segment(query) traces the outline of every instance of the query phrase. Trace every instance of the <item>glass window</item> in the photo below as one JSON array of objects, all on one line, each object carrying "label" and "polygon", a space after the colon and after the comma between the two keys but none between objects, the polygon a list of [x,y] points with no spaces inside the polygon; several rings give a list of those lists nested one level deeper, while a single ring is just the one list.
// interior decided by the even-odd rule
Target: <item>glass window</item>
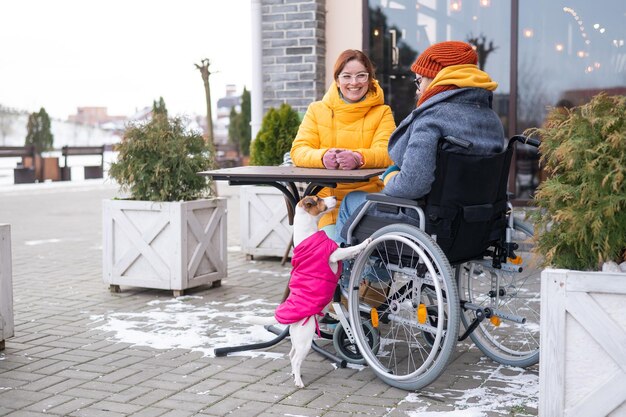
[{"label": "glass window", "polygon": [[415,108],[416,101],[413,81],[415,77],[409,68],[419,53],[434,43],[449,40],[467,41],[475,45],[479,54],[479,64],[499,85],[494,95],[494,108],[502,118],[506,132],[509,94],[510,28],[510,3],[505,1],[476,0],[369,0],[369,55],[377,67],[377,75],[384,90],[387,103],[391,105],[397,124]]},{"label": "glass window", "polygon": [[[594,95],[602,91],[612,94],[626,94],[626,4],[621,0],[604,0],[600,3],[586,0],[551,1],[525,0],[519,6],[519,27],[517,131],[522,133],[526,128],[541,126],[549,107],[559,106],[568,107],[584,104]],[[529,197],[542,178],[537,165],[537,153],[521,146],[518,150],[516,168],[516,191],[519,198]]]}]

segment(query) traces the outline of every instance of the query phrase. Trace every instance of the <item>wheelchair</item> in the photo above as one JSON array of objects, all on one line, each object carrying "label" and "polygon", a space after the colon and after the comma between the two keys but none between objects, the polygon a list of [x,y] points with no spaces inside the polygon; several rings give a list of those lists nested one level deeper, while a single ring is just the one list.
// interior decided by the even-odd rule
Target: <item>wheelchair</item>
[{"label": "wheelchair", "polygon": [[440,141],[432,190],[422,202],[372,194],[345,229],[348,244],[356,244],[371,236],[372,241],[353,263],[347,288],[341,290],[347,301],[347,311],[336,294],[333,306],[339,321],[333,336],[333,344],[337,354],[348,362],[365,363],[387,384],[404,390],[418,390],[432,383],[443,373],[459,341],[469,338],[488,358],[505,365],[527,368],[539,361],[540,276],[538,256],[533,252],[533,227],[516,217],[507,190],[509,169],[516,142],[539,146],[538,140],[514,135],[503,152],[490,156],[475,156],[462,151],[472,145],[461,139],[447,137]]}]

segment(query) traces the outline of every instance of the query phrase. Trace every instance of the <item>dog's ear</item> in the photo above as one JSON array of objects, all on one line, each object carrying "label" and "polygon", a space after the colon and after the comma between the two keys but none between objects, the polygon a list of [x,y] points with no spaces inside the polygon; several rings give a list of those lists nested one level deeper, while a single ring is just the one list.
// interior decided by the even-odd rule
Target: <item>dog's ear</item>
[{"label": "dog's ear", "polygon": [[301,203],[306,210],[311,209],[309,208],[314,207],[318,205],[317,197],[313,196],[307,196],[301,200]]}]

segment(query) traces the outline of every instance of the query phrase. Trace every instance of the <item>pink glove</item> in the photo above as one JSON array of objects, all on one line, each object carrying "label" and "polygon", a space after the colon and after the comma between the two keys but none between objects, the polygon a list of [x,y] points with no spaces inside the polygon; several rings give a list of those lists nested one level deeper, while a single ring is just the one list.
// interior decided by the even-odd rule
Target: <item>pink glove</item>
[{"label": "pink glove", "polygon": [[335,148],[330,148],[323,156],[322,161],[325,168],[330,169],[338,169],[339,165],[336,158],[337,152],[341,151]]},{"label": "pink glove", "polygon": [[349,170],[358,169],[363,163],[362,157],[360,153],[348,150],[343,150],[336,154],[336,160],[339,165],[339,168],[343,170]]}]

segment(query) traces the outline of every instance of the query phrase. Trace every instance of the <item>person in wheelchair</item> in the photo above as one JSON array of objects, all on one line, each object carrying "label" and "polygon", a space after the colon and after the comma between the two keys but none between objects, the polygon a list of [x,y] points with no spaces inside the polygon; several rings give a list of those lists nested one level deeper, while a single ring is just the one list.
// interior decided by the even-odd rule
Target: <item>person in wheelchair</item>
[{"label": "person in wheelchair", "polygon": [[[497,86],[487,73],[477,67],[478,57],[472,46],[464,42],[447,41],[432,45],[419,55],[411,68],[415,75],[417,105],[415,110],[402,121],[389,138],[388,151],[394,163],[382,175],[384,186],[382,193],[388,196],[414,200],[420,199],[429,193],[435,176],[435,165],[438,147],[458,147],[458,152],[479,155],[500,154],[506,144],[503,126],[498,116],[492,108],[493,92]],[[341,203],[336,227],[338,243],[346,243],[347,228],[366,200],[366,192],[350,192]],[[375,205],[376,216],[392,218],[400,222],[418,225],[415,211],[401,208],[395,212],[386,212]],[[377,275],[379,281],[384,280],[385,271],[373,269],[372,274]],[[441,143],[444,137],[460,139],[448,141]],[[346,264],[346,274],[349,278],[350,266]],[[459,141],[466,145],[461,147]]]}]

